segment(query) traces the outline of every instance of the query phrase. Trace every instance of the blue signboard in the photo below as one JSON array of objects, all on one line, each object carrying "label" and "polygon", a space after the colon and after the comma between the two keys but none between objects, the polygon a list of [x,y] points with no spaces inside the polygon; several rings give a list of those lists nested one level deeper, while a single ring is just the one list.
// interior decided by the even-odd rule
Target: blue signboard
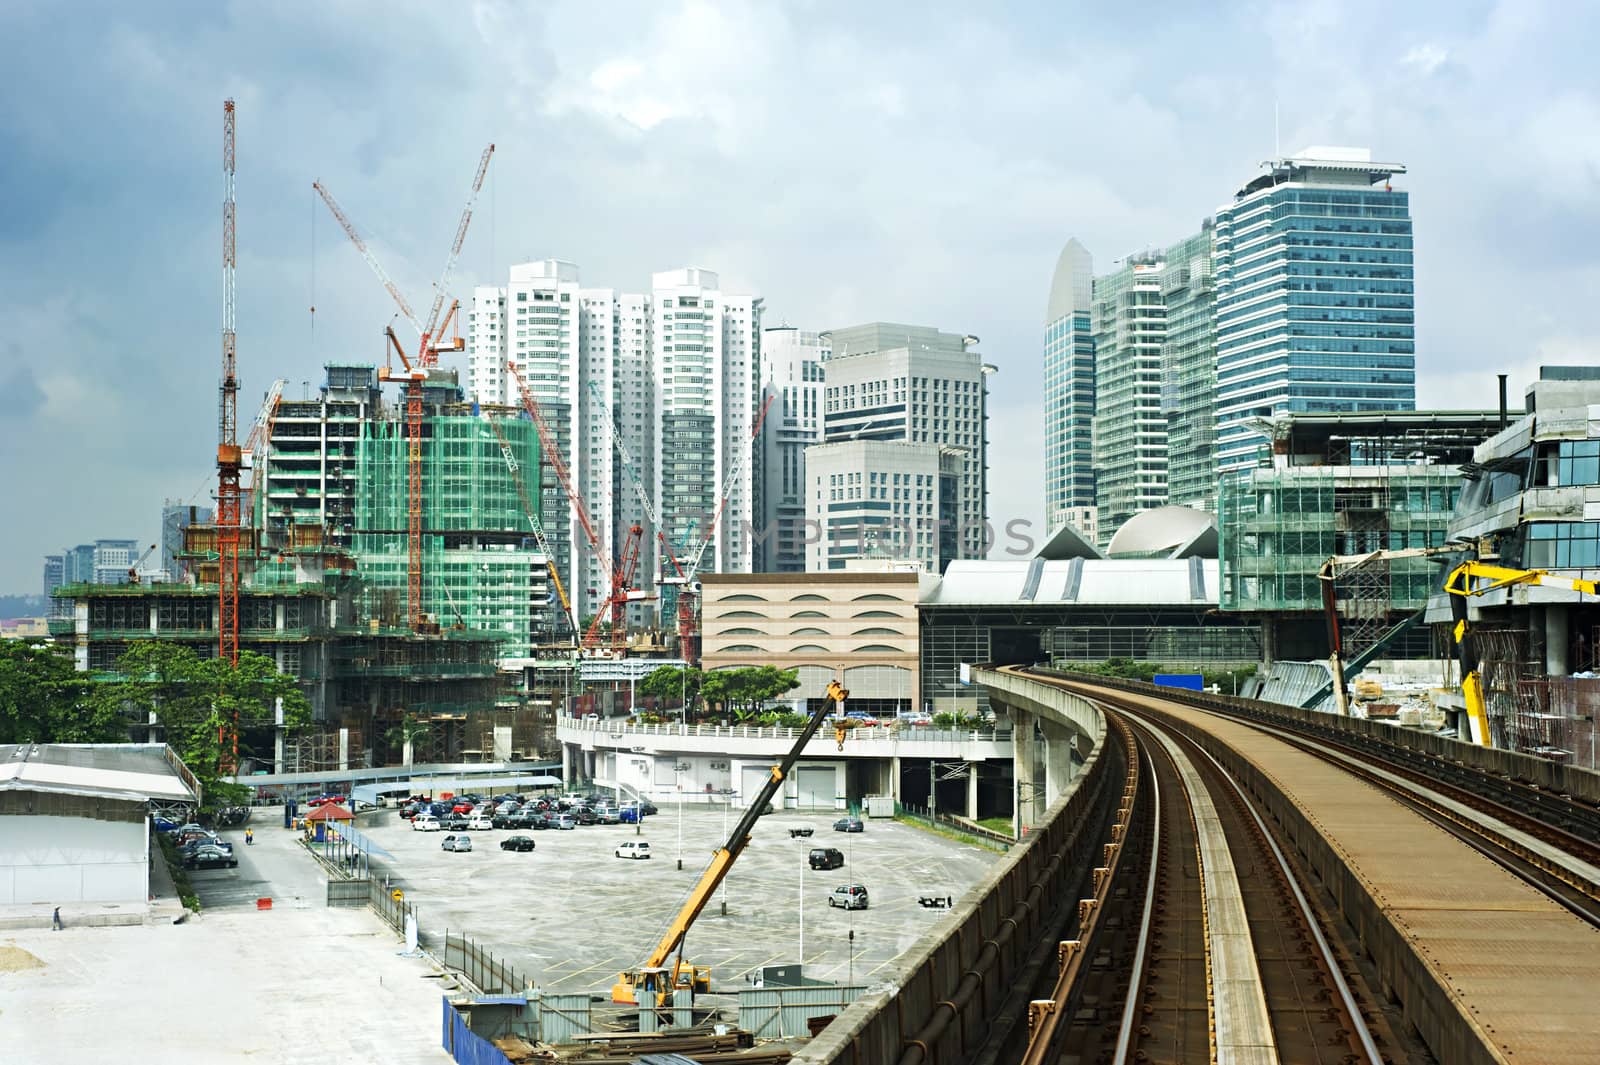
[{"label": "blue signboard", "polygon": [[1158,674],[1154,674],[1153,681],[1154,685],[1200,691],[1204,690],[1202,674]]}]

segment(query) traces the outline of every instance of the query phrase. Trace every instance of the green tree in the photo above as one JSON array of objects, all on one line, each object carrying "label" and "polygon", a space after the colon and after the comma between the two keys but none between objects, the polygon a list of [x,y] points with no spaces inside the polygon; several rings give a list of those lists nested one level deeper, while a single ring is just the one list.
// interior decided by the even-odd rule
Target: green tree
[{"label": "green tree", "polygon": [[797,670],[782,670],[768,666],[713,671],[705,676],[702,694],[708,703],[721,703],[737,720],[746,721],[760,714],[764,704],[800,686]]},{"label": "green tree", "polygon": [[0,744],[127,742],[127,726],[120,714],[93,698],[94,684],[87,675],[76,670],[71,649],[57,644],[32,644],[22,640],[0,640]]},{"label": "green tree", "polygon": [[402,751],[402,765],[409,766],[413,764],[414,746],[417,740],[424,738],[430,733],[430,725],[407,713],[400,724],[391,727],[384,734],[385,743],[391,747],[400,747]]},{"label": "green tree", "polygon": [[1114,657],[1099,663],[1069,663],[1066,668],[1073,671],[1090,674],[1150,682],[1159,670],[1154,663],[1142,662],[1126,657]]},{"label": "green tree", "polygon": [[[223,738],[236,722],[238,732],[274,724],[277,700],[282,699],[284,726],[291,732],[310,722],[311,705],[293,676],[279,673],[271,659],[250,651],[241,652],[236,666],[220,658],[200,658],[195,651],[182,645],[158,641],[138,641],[118,659],[118,670],[125,679],[101,685],[96,698],[102,705],[143,720],[156,719],[165,730],[166,740],[197,778],[203,789],[203,810],[245,802],[250,790],[222,779],[222,767],[232,756],[231,745],[224,758]],[[241,754],[251,753],[241,745]]]},{"label": "green tree", "polygon": [[639,681],[637,685],[638,694],[665,700],[675,701],[683,696],[686,705],[693,704],[700,694],[705,678],[700,668],[663,666],[654,670]]}]

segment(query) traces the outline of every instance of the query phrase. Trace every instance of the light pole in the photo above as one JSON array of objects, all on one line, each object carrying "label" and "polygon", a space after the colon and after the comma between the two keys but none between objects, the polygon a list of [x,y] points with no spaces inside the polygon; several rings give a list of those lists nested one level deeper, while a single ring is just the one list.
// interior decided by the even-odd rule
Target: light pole
[{"label": "light pole", "polygon": [[683,822],[683,794],[681,782],[681,773],[688,767],[683,763],[675,763],[675,780],[678,802],[678,823],[677,866],[678,870],[682,870]]},{"label": "light pole", "polygon": [[799,918],[799,958],[800,974],[803,975],[804,957],[804,914],[805,880],[804,876],[805,866],[800,865],[798,914]]},{"label": "light pole", "polygon": [[[734,792],[730,789],[729,794],[725,795],[722,807],[722,837],[725,842],[728,834],[726,824],[729,806],[733,797]],[[726,873],[721,883],[721,913],[725,916],[727,912],[728,881]]]}]

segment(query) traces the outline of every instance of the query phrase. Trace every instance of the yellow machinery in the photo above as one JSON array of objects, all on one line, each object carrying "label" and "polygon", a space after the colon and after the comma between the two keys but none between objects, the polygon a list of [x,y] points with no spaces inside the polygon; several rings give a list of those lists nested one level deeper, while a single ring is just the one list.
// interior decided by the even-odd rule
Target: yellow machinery
[{"label": "yellow machinery", "polygon": [[722,847],[717,850],[702,875],[654,949],[638,968],[620,973],[613,989],[613,1003],[637,1005],[637,989],[655,990],[658,1006],[669,1002],[674,991],[683,990],[692,994],[709,991],[710,969],[683,962],[682,945],[687,932],[749,842],[757,820],[778,791],[803,750],[829,714],[841,714],[848,692],[835,681],[829,683],[824,704],[815,712],[780,765],[773,766],[768,780],[745,812]]},{"label": "yellow machinery", "polygon": [[1458,564],[1445,579],[1444,590],[1451,595],[1452,614],[1455,622],[1453,629],[1462,675],[1462,692],[1471,731],[1471,742],[1488,747],[1493,747],[1478,657],[1470,639],[1467,598],[1518,584],[1533,584],[1568,588],[1586,594],[1600,594],[1600,582],[1557,575],[1545,570],[1518,569],[1472,560]]}]

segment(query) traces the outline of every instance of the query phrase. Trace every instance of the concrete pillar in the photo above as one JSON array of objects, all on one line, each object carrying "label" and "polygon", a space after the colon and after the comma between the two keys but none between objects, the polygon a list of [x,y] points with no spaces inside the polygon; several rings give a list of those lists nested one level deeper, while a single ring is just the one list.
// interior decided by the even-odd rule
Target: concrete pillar
[{"label": "concrete pillar", "polygon": [[284,773],[285,736],[283,702],[279,696],[275,701],[274,759],[274,773]]},{"label": "concrete pillar", "polygon": [[889,760],[889,787],[887,792],[893,799],[897,803],[901,802],[901,772],[902,768],[900,756],[896,755]]},{"label": "concrete pillar", "polygon": [[338,747],[339,767],[340,771],[349,769],[349,759],[350,743],[349,730],[342,727],[339,731]]},{"label": "concrete pillar", "polygon": [[567,784],[571,777],[571,748],[569,744],[561,743],[561,756],[562,762],[561,773],[563,785]]},{"label": "concrete pillar", "polygon": [[1015,724],[1013,739],[1014,819],[1015,823],[1014,834],[1021,838],[1024,829],[1036,824],[1040,808],[1035,787],[1035,764],[1037,755],[1034,732],[1035,717],[1017,708],[1013,713]]},{"label": "concrete pillar", "polygon": [[1276,630],[1272,616],[1266,616],[1261,623],[1261,655],[1263,672],[1273,664],[1276,652]]},{"label": "concrete pillar", "polygon": [[1044,759],[1045,763],[1045,792],[1040,804],[1040,813],[1059,797],[1067,788],[1071,778],[1071,761],[1073,742],[1072,731],[1066,727],[1047,722],[1041,722],[1045,743]]},{"label": "concrete pillar", "polygon": [[1569,653],[1569,608],[1562,605],[1549,605],[1544,608],[1545,622],[1545,659],[1546,673],[1551,676],[1564,676],[1570,672]]},{"label": "concrete pillar", "polygon": [[978,820],[978,812],[979,776],[983,763],[981,761],[973,761],[968,763],[967,781],[967,802],[966,817],[970,820]]}]

